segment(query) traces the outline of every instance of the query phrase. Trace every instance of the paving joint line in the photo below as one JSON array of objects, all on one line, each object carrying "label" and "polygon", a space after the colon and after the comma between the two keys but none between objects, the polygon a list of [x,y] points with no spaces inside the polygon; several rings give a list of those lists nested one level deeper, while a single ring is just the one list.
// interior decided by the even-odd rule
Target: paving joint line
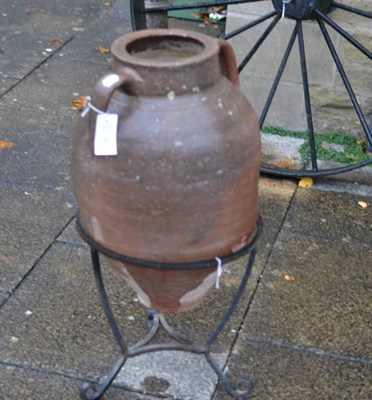
[{"label": "paving joint line", "polygon": [[52,241],[46,248],[33,264],[30,269],[26,272],[14,288],[10,291],[8,295],[1,304],[0,306],[0,310],[4,307],[13,296],[22,284],[30,275],[34,270],[38,264],[46,254],[49,250],[56,242],[58,237],[64,230],[73,220],[75,218],[75,214],[74,216],[70,217],[68,221],[57,234],[52,240]]},{"label": "paving joint line", "polygon": [[42,60],[42,61],[35,66],[25,75],[21,78],[13,85],[0,95],[0,99],[2,98],[10,92],[24,81],[37,70],[63,49],[64,49],[66,45],[70,43],[75,37],[76,36],[73,36],[68,39],[58,48],[54,51],[47,57]]},{"label": "paving joint line", "polygon": [[[81,377],[65,372],[59,372],[51,369],[29,365],[26,365],[4,361],[0,359],[0,365],[15,368],[20,370],[29,371],[35,372],[51,376],[55,376],[70,379],[75,381],[96,383],[96,380],[92,377]],[[131,390],[125,387],[113,384],[111,387],[128,392],[138,394],[142,394],[154,399],[160,399],[183,400],[170,396],[154,395],[145,393],[138,391]]]},{"label": "paving joint line", "polygon": [[[239,327],[231,345],[229,349],[228,355],[224,364],[221,371],[225,372],[227,366],[231,358],[232,352],[235,345],[238,339],[244,325],[244,322],[249,312],[252,303],[254,299],[255,295],[262,280],[263,275],[269,263],[274,247],[279,235],[281,232],[286,219],[298,189],[298,187],[296,187],[289,202],[288,201],[288,206],[280,223],[279,228],[276,234],[272,245],[266,261],[257,279],[256,284],[253,291],[247,306],[244,312],[240,322]],[[217,381],[216,387],[210,399],[211,400],[216,399],[217,391],[220,384],[220,380]],[[265,229],[264,225],[262,229]]]},{"label": "paving joint line", "polygon": [[55,371],[54,370],[41,367],[38,367],[30,365],[19,364],[6,361],[4,361],[0,359],[0,365],[8,367],[10,367],[27,371],[31,371],[45,374],[50,375],[65,377],[66,378],[84,382],[84,378],[79,377],[65,372],[61,372]]},{"label": "paving joint line", "polygon": [[277,341],[270,339],[257,338],[251,337],[244,339],[250,343],[254,344],[267,345],[271,347],[282,349],[291,350],[301,353],[320,356],[321,357],[325,357],[333,359],[340,361],[344,361],[371,366],[372,366],[372,359],[366,359],[358,357],[331,352],[313,347],[302,346],[294,343],[281,343]]}]

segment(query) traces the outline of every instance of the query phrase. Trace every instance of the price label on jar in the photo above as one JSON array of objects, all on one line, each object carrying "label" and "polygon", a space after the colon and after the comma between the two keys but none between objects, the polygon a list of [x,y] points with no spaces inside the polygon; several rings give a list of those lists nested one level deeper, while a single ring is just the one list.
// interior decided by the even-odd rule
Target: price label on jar
[{"label": "price label on jar", "polygon": [[117,147],[117,138],[118,116],[117,114],[103,114],[97,114],[95,133],[94,142],[94,154],[97,156],[113,156],[118,154]]}]

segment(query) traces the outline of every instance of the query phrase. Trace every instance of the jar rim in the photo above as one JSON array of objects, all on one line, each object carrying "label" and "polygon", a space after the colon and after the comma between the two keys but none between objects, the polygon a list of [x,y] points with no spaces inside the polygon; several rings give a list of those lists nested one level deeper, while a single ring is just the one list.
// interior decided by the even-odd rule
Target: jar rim
[{"label": "jar rim", "polygon": [[[114,57],[120,62],[145,67],[153,68],[182,67],[191,64],[199,63],[208,59],[219,51],[217,41],[209,36],[200,33],[178,29],[152,29],[137,31],[120,37],[114,41],[111,47],[111,51]],[[139,54],[143,51],[155,49],[156,43],[165,43],[166,39],[170,43],[181,43],[181,48],[184,43],[184,48],[195,49],[186,56],[171,60],[155,58],[155,59],[143,57]],[[136,52],[136,48],[140,50]]]}]

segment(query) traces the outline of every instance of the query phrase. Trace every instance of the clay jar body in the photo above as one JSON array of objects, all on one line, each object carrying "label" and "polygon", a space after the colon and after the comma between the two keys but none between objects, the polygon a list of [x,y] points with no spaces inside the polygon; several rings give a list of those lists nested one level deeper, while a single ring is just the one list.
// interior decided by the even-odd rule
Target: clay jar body
[{"label": "clay jar body", "polygon": [[[257,215],[257,192],[260,158],[259,130],[256,117],[251,107],[238,88],[238,78],[234,54],[228,44],[198,33],[178,30],[148,30],[137,32],[121,37],[114,42],[111,49],[114,59],[112,72],[100,79],[96,86],[92,104],[103,111],[119,115],[117,138],[118,154],[114,156],[95,156],[93,150],[96,115],[92,110],[79,122],[73,145],[73,182],[83,227],[97,242],[114,251],[138,259],[169,263],[200,261],[228,255],[236,251],[249,242],[255,230]],[[153,270],[109,259],[110,263],[134,289],[143,304],[159,311],[176,312],[190,310],[199,304],[216,280],[216,268],[187,271]]]}]

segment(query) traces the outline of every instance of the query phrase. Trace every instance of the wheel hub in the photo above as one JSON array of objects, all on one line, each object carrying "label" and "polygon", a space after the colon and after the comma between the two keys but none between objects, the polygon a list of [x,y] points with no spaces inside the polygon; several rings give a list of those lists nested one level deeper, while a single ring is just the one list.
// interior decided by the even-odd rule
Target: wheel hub
[{"label": "wheel hub", "polygon": [[298,20],[311,19],[315,18],[315,11],[316,9],[324,13],[328,13],[331,8],[331,0],[272,0],[273,5],[277,12],[281,14],[283,11],[283,7],[285,7],[285,16],[289,18],[297,19]]}]

